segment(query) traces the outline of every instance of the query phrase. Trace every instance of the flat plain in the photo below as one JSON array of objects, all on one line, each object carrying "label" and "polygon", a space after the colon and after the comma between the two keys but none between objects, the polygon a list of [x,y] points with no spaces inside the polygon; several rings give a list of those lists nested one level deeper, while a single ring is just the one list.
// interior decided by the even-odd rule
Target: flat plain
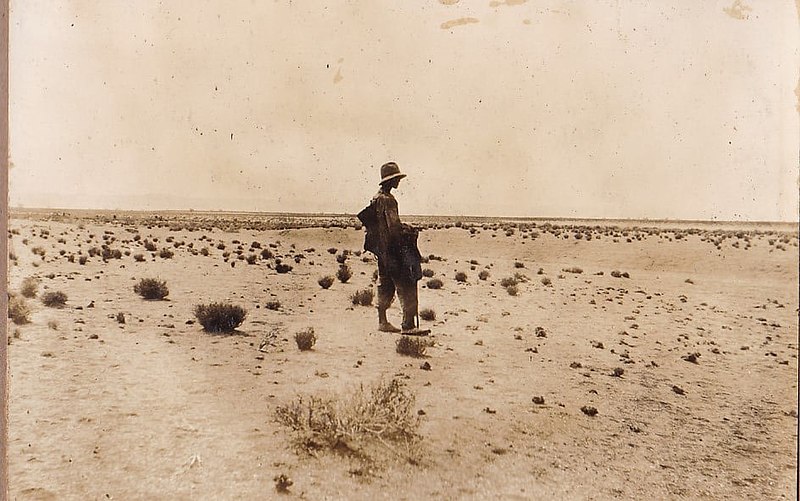
[{"label": "flat plain", "polygon": [[[398,353],[398,335],[378,332],[375,307],[353,304],[355,292],[374,289],[375,259],[362,251],[363,231],[351,217],[327,216],[190,213],[62,212],[13,211],[9,226],[9,288],[16,318],[8,320],[10,499],[471,499],[793,499],[797,480],[798,233],[796,225],[692,222],[494,220],[486,218],[408,218],[422,229],[419,241],[427,276],[419,283],[420,309],[430,309],[421,325],[433,331],[421,357]],[[406,412],[401,439],[377,427],[349,428],[327,441],[368,407],[371,391],[392,385]],[[232,333],[206,332],[195,317],[195,305],[217,302],[241,306],[248,314]],[[144,300],[133,288],[147,277],[164,282],[170,293],[161,300]],[[310,425],[314,402],[339,412],[325,431]],[[317,341],[311,350],[299,350],[294,335],[312,328]],[[342,263],[353,273],[346,283],[336,278]],[[335,278],[327,290],[318,283],[325,275]],[[399,306],[393,305],[389,319],[399,323]],[[285,418],[293,408],[300,420]]]}]

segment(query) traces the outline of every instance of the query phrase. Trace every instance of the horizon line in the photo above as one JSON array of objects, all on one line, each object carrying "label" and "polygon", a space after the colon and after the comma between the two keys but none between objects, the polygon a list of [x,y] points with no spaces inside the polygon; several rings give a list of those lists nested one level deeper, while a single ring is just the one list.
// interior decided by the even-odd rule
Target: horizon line
[{"label": "horizon line", "polygon": [[[563,220],[630,222],[677,223],[764,224],[791,224],[800,225],[800,217],[796,220],[753,220],[691,219],[649,218],[648,217],[636,218],[612,217],[608,218],[596,217],[562,216],[516,216],[425,214],[409,214],[403,216],[410,217],[434,218],[439,217],[473,219],[531,220],[536,221]],[[16,207],[8,206],[9,218],[13,212],[34,211],[64,212],[75,211],[98,212],[147,213],[208,213],[231,214],[245,214],[282,216],[301,216],[356,217],[356,214],[333,212],[290,212],[268,211],[253,211],[218,209],[111,209],[89,208],[59,208],[37,207]]]}]

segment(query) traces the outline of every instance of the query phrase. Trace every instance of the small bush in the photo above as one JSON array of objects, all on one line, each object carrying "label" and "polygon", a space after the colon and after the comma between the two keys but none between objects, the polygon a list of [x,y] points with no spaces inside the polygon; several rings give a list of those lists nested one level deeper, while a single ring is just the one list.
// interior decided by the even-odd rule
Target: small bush
[{"label": "small bush", "polygon": [[148,241],[150,240],[145,240],[144,242],[144,246],[147,251],[151,252],[155,252],[157,249],[157,247],[155,243]]},{"label": "small bush", "polygon": [[251,254],[247,256],[246,260],[249,265],[253,265],[255,264],[257,259],[257,255],[253,254]]},{"label": "small bush", "polygon": [[332,247],[332,248],[327,249],[327,252],[333,255],[334,253],[335,255],[338,250],[337,249]]},{"label": "small bush", "polygon": [[42,295],[41,301],[45,306],[49,307],[60,308],[64,306],[67,300],[67,295],[60,291],[55,292],[48,292]]},{"label": "small bush", "polygon": [[512,296],[516,296],[518,293],[518,287],[515,285],[513,285],[505,288],[508,294]]},{"label": "small bush", "polygon": [[162,248],[158,255],[162,258],[167,259],[171,258],[174,256],[174,252],[171,250],[167,248]]},{"label": "small bush", "polygon": [[169,295],[169,290],[165,281],[161,281],[157,279],[149,278],[143,278],[135,285],[133,289],[135,293],[148,300],[161,300],[165,298]]},{"label": "small bush", "polygon": [[303,330],[296,333],[294,338],[298,347],[301,351],[307,351],[312,349],[316,342],[317,338],[314,331],[313,326]]},{"label": "small bush", "polygon": [[35,298],[37,294],[38,290],[39,283],[38,279],[33,277],[29,277],[24,279],[21,285],[20,292],[24,297],[29,298]]},{"label": "small bush", "polygon": [[436,317],[436,315],[435,311],[429,308],[425,308],[425,309],[420,310],[419,315],[422,320],[429,321],[435,321]]},{"label": "small bush", "polygon": [[213,303],[206,305],[195,305],[194,313],[198,321],[207,332],[232,332],[243,322],[247,314],[246,310],[239,306],[226,303]]},{"label": "small bush", "polygon": [[88,260],[87,256],[83,255],[82,254],[79,258],[79,263],[80,265],[84,265],[86,264]]},{"label": "small bush", "polygon": [[317,397],[300,397],[287,405],[278,405],[275,415],[278,422],[290,428],[299,435],[297,439],[300,444],[310,450],[321,448],[332,450],[358,451],[359,456],[364,457],[368,455],[364,447],[379,446],[386,451],[386,440],[404,445],[403,449],[408,450],[420,440],[417,431],[419,424],[418,414],[414,412],[415,398],[400,381],[393,379],[387,383],[381,382],[369,388],[360,387],[349,397],[337,399]]},{"label": "small bush", "polygon": [[277,273],[281,274],[285,274],[290,272],[294,268],[290,265],[288,265],[284,263],[277,263],[275,268]]},{"label": "small bush", "polygon": [[490,275],[489,271],[485,270],[482,270],[478,275],[479,279],[484,281],[487,280]]},{"label": "small bush", "polygon": [[424,356],[426,351],[427,347],[431,346],[431,341],[425,338],[403,335],[396,342],[396,352],[402,355],[418,358]]},{"label": "small bush", "polygon": [[541,280],[541,283],[546,286],[552,285],[551,284],[552,282],[550,281],[552,280],[547,277],[543,277]]},{"label": "small bush", "polygon": [[576,267],[572,267],[568,268],[565,268],[561,270],[568,273],[578,274],[582,274],[583,272],[582,268]]},{"label": "small bush", "polygon": [[115,316],[116,321],[121,324],[125,324],[126,323],[126,319],[124,313],[120,312]]},{"label": "small bush", "polygon": [[517,278],[513,277],[506,277],[501,280],[500,285],[505,288],[506,288],[519,285],[518,284],[518,282]]},{"label": "small bush", "polygon": [[273,301],[270,301],[265,304],[265,308],[274,311],[276,311],[280,309],[282,305],[280,301],[276,300],[271,300]]},{"label": "small bush", "polygon": [[422,271],[423,277],[429,278],[431,278],[433,277],[435,273],[434,270],[433,270],[429,268],[427,268]]},{"label": "small bush", "polygon": [[30,322],[30,309],[25,300],[12,294],[8,299],[8,318],[11,318],[14,324],[23,325]]},{"label": "small bush", "polygon": [[351,300],[353,305],[369,306],[372,304],[374,297],[374,292],[371,288],[357,291],[351,295]]},{"label": "small bush", "polygon": [[517,262],[514,263],[514,267],[518,269],[525,268],[525,264],[517,261]]},{"label": "small bush", "polygon": [[338,263],[343,264],[347,261],[348,257],[346,254],[342,253],[343,254],[338,254],[336,257],[336,259]]},{"label": "small bush", "polygon": [[319,278],[318,283],[322,289],[329,289],[332,285],[334,282],[334,278],[330,276],[324,276],[324,277]]},{"label": "small bush", "polygon": [[136,262],[144,262],[145,260],[144,254],[138,253],[133,256],[133,257]]},{"label": "small bush", "polygon": [[467,282],[467,277],[466,273],[462,272],[457,272],[455,275],[455,280],[460,283],[464,283]]},{"label": "small bush", "polygon": [[262,259],[273,259],[274,255],[269,249],[265,248],[263,248],[260,254]]},{"label": "small bush", "polygon": [[430,289],[441,289],[444,285],[442,280],[437,278],[432,278],[434,279],[431,279],[426,282],[426,286]]},{"label": "small bush", "polygon": [[341,264],[337,272],[336,276],[342,283],[346,283],[352,276],[352,272],[347,264]]}]

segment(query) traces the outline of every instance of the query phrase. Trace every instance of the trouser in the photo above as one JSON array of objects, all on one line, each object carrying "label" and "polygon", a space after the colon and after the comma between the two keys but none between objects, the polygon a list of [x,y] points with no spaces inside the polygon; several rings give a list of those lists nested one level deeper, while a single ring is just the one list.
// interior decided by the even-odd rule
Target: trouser
[{"label": "trouser", "polygon": [[402,329],[412,329],[418,326],[418,305],[417,282],[408,278],[404,278],[388,272],[379,260],[378,297],[378,305],[379,321],[382,322],[386,321],[386,312],[393,302],[396,291],[403,311]]}]

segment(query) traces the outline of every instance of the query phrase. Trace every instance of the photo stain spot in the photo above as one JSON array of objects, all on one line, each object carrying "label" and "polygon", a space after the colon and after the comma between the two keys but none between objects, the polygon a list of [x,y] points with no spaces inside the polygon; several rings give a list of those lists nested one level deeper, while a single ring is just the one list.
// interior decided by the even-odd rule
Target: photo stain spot
[{"label": "photo stain spot", "polygon": [[439,0],[440,3],[444,5],[453,5],[457,4],[460,0]]},{"label": "photo stain spot", "polygon": [[450,29],[454,27],[460,26],[477,23],[480,21],[475,18],[469,17],[460,18],[448,21],[441,24],[441,29],[445,30]]},{"label": "photo stain spot", "polygon": [[527,2],[529,0],[506,0],[500,1],[496,0],[492,0],[489,5],[494,8],[499,7],[504,5],[509,6],[516,6],[521,5]]},{"label": "photo stain spot", "polygon": [[729,7],[723,9],[724,12],[732,18],[740,20],[744,20],[749,19],[749,14],[747,13],[752,11],[752,8],[746,5],[740,0],[734,0],[733,4]]}]

